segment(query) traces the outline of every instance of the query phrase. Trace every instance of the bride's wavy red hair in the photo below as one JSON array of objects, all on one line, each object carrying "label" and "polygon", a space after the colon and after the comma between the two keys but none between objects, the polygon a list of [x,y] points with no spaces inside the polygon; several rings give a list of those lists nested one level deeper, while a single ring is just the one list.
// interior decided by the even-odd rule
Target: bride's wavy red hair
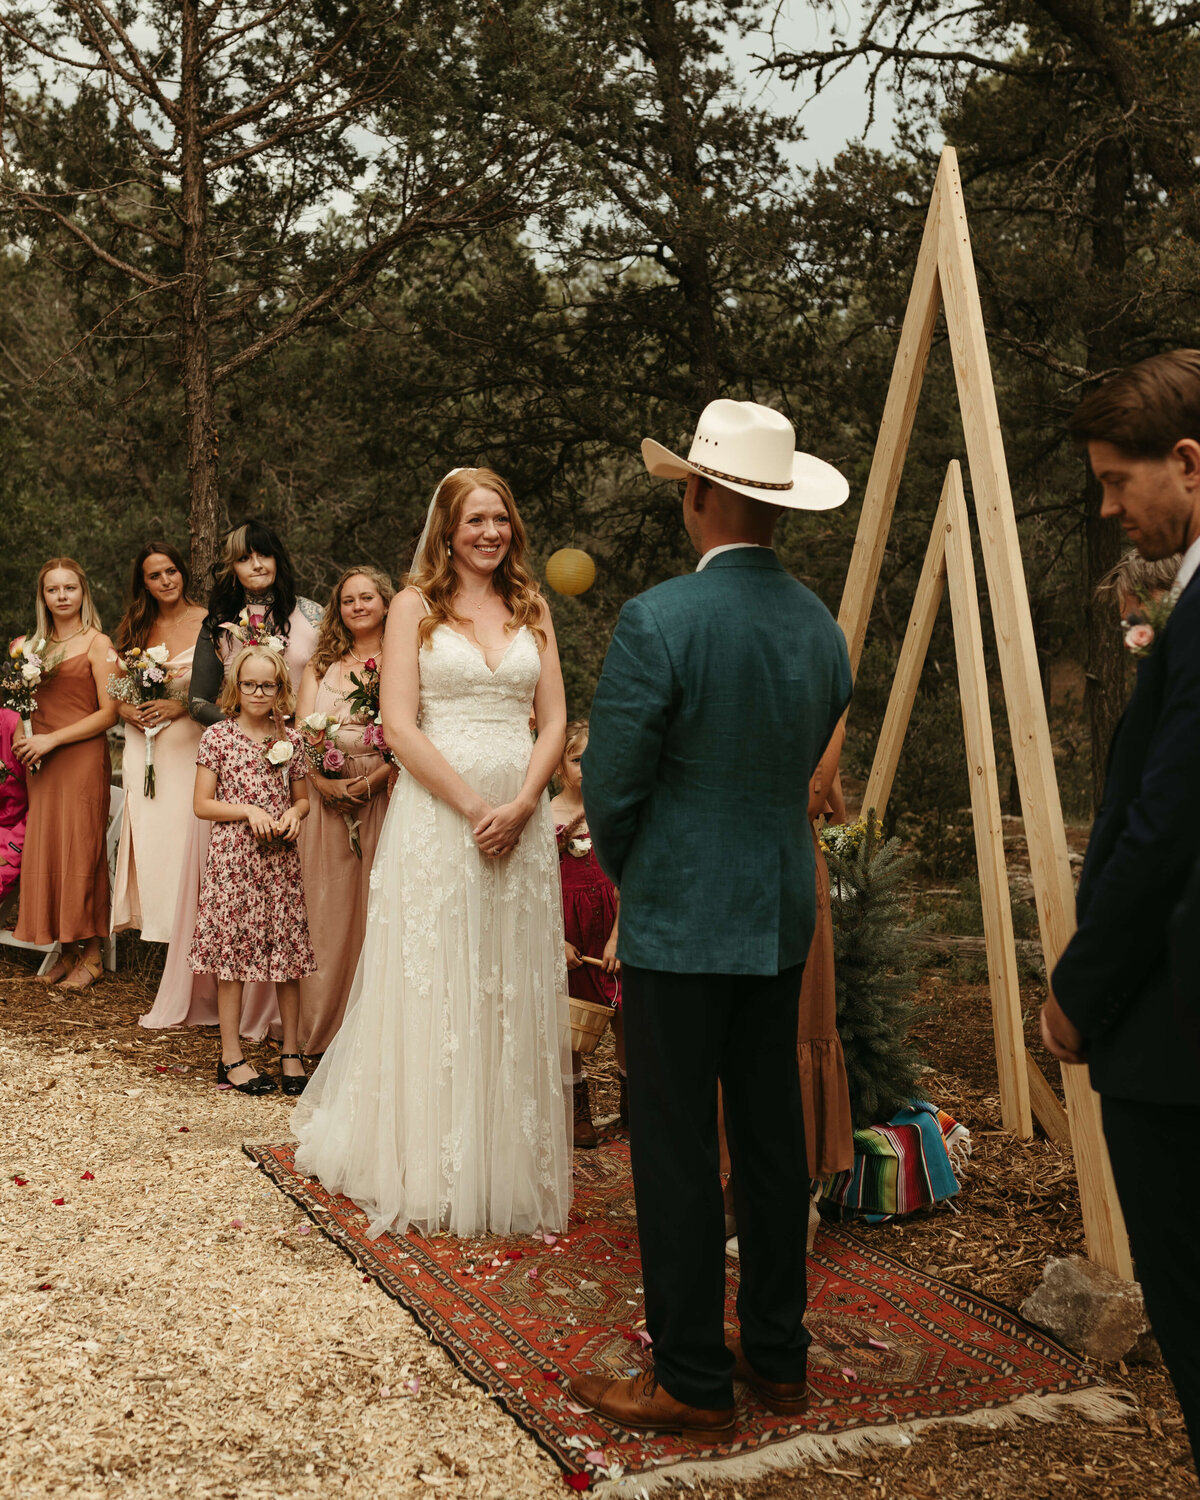
[{"label": "bride's wavy red hair", "polygon": [[493,584],[512,613],[511,629],[514,633],[524,624],[543,650],[548,640],[540,622],[544,608],[540,588],[524,562],[529,542],[509,484],[489,468],[463,468],[447,476],[440,484],[433,503],[433,515],[421,565],[405,576],[404,585],[414,587],[423,595],[430,609],[417,628],[419,646],[428,646],[436,625],[453,621],[469,623],[453,609],[453,599],[460,583],[452,562],[450,540],[461,518],[464,502],[471,491],[479,487],[493,492],[506,507],[511,525],[511,545],[493,575]]}]

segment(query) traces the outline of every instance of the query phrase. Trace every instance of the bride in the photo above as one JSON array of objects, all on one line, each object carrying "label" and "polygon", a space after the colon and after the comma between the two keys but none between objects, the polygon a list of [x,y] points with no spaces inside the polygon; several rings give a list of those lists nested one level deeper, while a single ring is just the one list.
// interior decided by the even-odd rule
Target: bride
[{"label": "bride", "polygon": [[[558,1036],[557,995],[566,990],[563,922],[553,825],[545,789],[562,752],[566,715],[563,682],[549,610],[524,565],[526,535],[507,484],[489,469],[453,469],[436,488],[406,586],[389,608],[382,665],[381,705],[385,737],[402,766],[372,868],[367,930],[344,1021],[295,1110],[296,1167],[365,1209],[371,1236],[409,1228],[471,1236],[565,1229],[571,1193],[569,1059]],[[530,706],[540,731],[531,744]]]}]

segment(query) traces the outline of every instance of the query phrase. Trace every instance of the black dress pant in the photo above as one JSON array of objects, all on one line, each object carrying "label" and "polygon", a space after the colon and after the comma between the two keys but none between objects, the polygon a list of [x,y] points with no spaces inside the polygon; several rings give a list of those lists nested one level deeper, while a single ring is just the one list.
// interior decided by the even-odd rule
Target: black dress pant
[{"label": "black dress pant", "polygon": [[1200,1463],[1200,1202],[1188,1169],[1191,1147],[1200,1133],[1200,1107],[1155,1104],[1121,1099],[1102,1094],[1103,1124],[1116,1183],[1147,1312],[1182,1407],[1194,1460]]},{"label": "black dress pant", "polygon": [[753,1368],[766,1379],[790,1383],[805,1379],[809,1336],[805,1328],[808,1191],[803,1115],[796,1048],[797,1007],[803,964],[775,976],[670,973],[622,965],[631,1155],[644,1283],[646,1319],[658,1382],[676,1399],[701,1408],[718,1409],[733,1406],[732,1359],[725,1346],[725,1242],[717,1125],[717,1082],[721,1080],[741,1255],[738,1309],[743,1347]]}]

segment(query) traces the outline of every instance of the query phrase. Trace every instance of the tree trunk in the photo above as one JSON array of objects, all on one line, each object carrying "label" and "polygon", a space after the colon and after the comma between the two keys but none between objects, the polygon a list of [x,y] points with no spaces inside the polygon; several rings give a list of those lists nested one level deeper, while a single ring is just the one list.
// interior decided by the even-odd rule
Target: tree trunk
[{"label": "tree trunk", "polygon": [[671,247],[685,310],[694,397],[698,409],[721,395],[719,339],[710,261],[710,248],[704,228],[704,182],[697,150],[696,129],[685,94],[685,55],[676,0],[642,0],[639,39],[653,69],[661,102],[664,139],[674,181],[679,185],[676,192],[677,234]]},{"label": "tree trunk", "polygon": [[[1095,590],[1100,579],[1120,559],[1123,535],[1117,522],[1100,517],[1101,489],[1088,469],[1084,489],[1085,542],[1088,588],[1086,615],[1087,654],[1085,704],[1089,724],[1094,812],[1099,808],[1109,744],[1125,704],[1124,648],[1111,601],[1096,601]],[[1128,150],[1123,140],[1109,138],[1101,143],[1095,157],[1093,195],[1093,269],[1101,294],[1097,301],[1094,332],[1088,342],[1088,369],[1098,373],[1123,362],[1122,329],[1114,310],[1118,305],[1126,258],[1124,215],[1133,178]]]},{"label": "tree trunk", "polygon": [[189,522],[193,579],[202,598],[207,596],[208,572],[216,557],[217,538],[225,520],[218,485],[218,445],[207,312],[208,247],[207,242],[207,198],[202,137],[200,60],[201,28],[199,0],[181,0],[181,195],[183,272],[180,287],[180,360],[184,402],[189,491]]}]

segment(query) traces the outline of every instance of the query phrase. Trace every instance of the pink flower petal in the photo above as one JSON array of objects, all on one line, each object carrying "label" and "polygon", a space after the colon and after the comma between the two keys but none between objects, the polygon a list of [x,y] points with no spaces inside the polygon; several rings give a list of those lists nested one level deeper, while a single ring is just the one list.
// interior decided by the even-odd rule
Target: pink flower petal
[{"label": "pink flower petal", "polygon": [[302,1236],[308,1235],[311,1231],[311,1226],[306,1223],[301,1223],[297,1229],[297,1233]]},{"label": "pink flower petal", "polygon": [[592,1449],[588,1451],[583,1455],[586,1462],[597,1465],[603,1465],[605,1462],[605,1455],[599,1450]]},{"label": "pink flower petal", "polygon": [[874,1349],[888,1351],[890,1346],[885,1342],[880,1341],[873,1338],[869,1337],[867,1341],[868,1346]]},{"label": "pink flower petal", "polygon": [[244,1229],[244,1223],[242,1219],[238,1218],[233,1218],[230,1222],[230,1227],[234,1229]]}]

